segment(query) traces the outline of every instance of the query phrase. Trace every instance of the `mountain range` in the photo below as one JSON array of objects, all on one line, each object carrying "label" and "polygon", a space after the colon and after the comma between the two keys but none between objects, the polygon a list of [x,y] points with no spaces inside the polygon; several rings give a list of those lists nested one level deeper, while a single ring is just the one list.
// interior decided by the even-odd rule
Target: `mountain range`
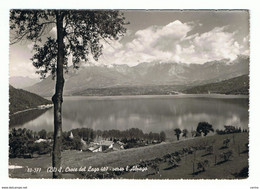
[{"label": "mountain range", "polygon": [[[185,88],[211,83],[214,83],[240,76],[249,74],[249,57],[240,55],[233,62],[226,59],[215,61],[207,62],[203,64],[190,64],[170,62],[144,62],[132,67],[124,64],[122,65],[103,65],[103,66],[87,64],[76,70],[70,67],[67,74],[65,74],[65,78],[64,95],[70,95],[77,94],[88,89],[99,89],[112,87],[155,86],[167,85],[174,86],[185,86]],[[40,82],[24,89],[43,96],[50,96],[54,94],[55,81],[50,76]]]}]

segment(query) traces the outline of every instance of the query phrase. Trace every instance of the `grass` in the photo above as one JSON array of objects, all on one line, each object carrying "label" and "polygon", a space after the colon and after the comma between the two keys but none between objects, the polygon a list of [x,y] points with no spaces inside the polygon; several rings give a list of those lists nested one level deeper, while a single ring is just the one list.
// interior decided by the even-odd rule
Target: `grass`
[{"label": "grass", "polygon": [[[248,167],[248,152],[245,153],[246,149],[245,144],[248,143],[248,133],[236,133],[238,134],[220,135],[216,135],[205,137],[201,137],[173,142],[164,143],[137,148],[107,153],[97,153],[73,151],[64,151],[62,154],[62,168],[70,167],[74,167],[78,168],[83,166],[90,167],[125,167],[131,165],[138,165],[142,162],[158,162],[156,166],[158,171],[155,171],[152,165],[147,166],[148,170],[143,172],[124,172],[124,174],[115,175],[111,176],[114,178],[137,179],[190,179],[226,179],[245,178],[240,176],[244,174],[243,168]],[[19,159],[21,158],[10,159],[10,165],[15,165],[33,167],[41,167],[42,171],[36,174],[28,173],[25,168],[12,170],[10,172],[10,177],[15,178],[51,178],[51,173],[47,173],[47,167],[51,166],[51,159],[50,155],[45,155],[34,159]],[[181,156],[181,160],[177,166],[170,165],[167,159],[163,161],[163,156],[188,148],[199,146],[203,147],[213,145],[213,151],[211,154],[207,154],[206,150],[202,148],[191,153],[186,153]],[[76,173],[69,173],[63,174],[63,178],[89,178],[89,172],[84,172],[80,174]],[[233,152],[232,157],[227,161],[220,160],[220,154],[230,150]],[[197,163],[208,160],[208,165],[204,171],[197,170]],[[227,149],[220,149],[223,145],[223,140],[229,138],[231,141]],[[243,174],[238,174],[242,172]]]}]

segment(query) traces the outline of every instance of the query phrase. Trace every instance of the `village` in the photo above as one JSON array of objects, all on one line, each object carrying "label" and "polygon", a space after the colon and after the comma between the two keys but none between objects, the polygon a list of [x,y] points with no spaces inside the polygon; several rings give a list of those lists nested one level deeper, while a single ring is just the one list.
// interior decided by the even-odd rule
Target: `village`
[{"label": "village", "polygon": [[[95,141],[89,143],[89,144],[81,138],[80,141],[82,145],[81,150],[79,151],[83,151],[100,152],[106,152],[113,151],[124,150],[124,143],[120,141],[115,141],[105,140],[101,138],[103,137],[96,137]],[[72,132],[70,132],[70,135],[69,137],[72,141],[74,138],[74,136]]]}]

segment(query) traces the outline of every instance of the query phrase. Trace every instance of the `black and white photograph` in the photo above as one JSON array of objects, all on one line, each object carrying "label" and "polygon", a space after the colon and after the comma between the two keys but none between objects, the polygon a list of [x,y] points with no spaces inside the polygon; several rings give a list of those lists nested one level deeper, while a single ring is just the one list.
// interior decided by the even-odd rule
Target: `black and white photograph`
[{"label": "black and white photograph", "polygon": [[119,179],[248,179],[249,161],[249,66],[250,62],[249,35],[249,10],[120,10],[32,9],[11,9],[9,24],[10,33],[9,76],[9,178]]},{"label": "black and white photograph", "polygon": [[213,188],[258,189],[260,184],[259,149],[259,123],[260,89],[258,85],[260,53],[259,20],[260,13],[255,2],[242,0],[232,1],[221,0],[215,1],[193,0],[173,1],[139,0],[104,0],[50,1],[10,0],[0,6],[1,49],[0,90],[0,139],[0,189],[89,188],[125,189],[136,188],[187,188],[200,189]]}]

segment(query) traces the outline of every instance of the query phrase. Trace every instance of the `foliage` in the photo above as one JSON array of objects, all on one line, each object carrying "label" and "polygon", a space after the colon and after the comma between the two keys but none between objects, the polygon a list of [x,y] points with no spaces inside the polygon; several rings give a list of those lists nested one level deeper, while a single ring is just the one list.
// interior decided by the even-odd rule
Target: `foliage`
[{"label": "foliage", "polygon": [[29,145],[33,144],[33,138],[32,131],[28,130],[24,128],[25,129],[18,128],[20,129],[12,129],[9,134],[9,157],[13,158],[14,157],[22,157],[26,154],[31,152],[29,150],[28,147]]},{"label": "foliage", "polygon": [[210,166],[209,165],[209,161],[207,160],[203,160],[205,161],[199,161],[197,164],[197,170],[200,171],[204,172],[206,167]]},{"label": "foliage", "polygon": [[151,166],[151,167],[155,172],[155,174],[159,174],[159,167],[158,163],[154,162],[153,162]]},{"label": "foliage", "polygon": [[47,134],[46,130],[42,129],[42,130],[38,132],[38,136],[43,139],[46,139],[47,138]]},{"label": "foliage", "polygon": [[50,143],[46,142],[41,142],[39,143],[34,143],[32,147],[33,147],[33,152],[37,152],[39,155],[46,154],[50,153],[51,151],[51,147]]},{"label": "foliage", "polygon": [[173,167],[178,167],[179,165],[179,161],[180,163],[181,159],[179,155],[175,156],[170,156],[168,162],[168,164],[172,166]]},{"label": "foliage", "polygon": [[229,151],[221,153],[219,157],[221,158],[219,159],[221,159],[225,162],[229,160],[233,155],[233,154],[232,150]]},{"label": "foliage", "polygon": [[74,129],[69,132],[72,132],[73,134],[73,136],[77,136],[88,142],[93,141],[96,136],[96,133],[92,130],[94,129],[88,128],[76,128],[78,129]]},{"label": "foliage", "polygon": [[223,142],[224,148],[228,148],[229,142],[230,144],[230,139],[228,138],[226,139],[224,139]]},{"label": "foliage", "polygon": [[237,133],[241,133],[242,132],[240,127],[238,128],[234,126],[228,125],[229,126],[225,125],[224,128],[226,129],[222,130],[217,129],[216,132],[217,134],[221,135],[226,134]]},{"label": "foliage", "polygon": [[161,141],[165,141],[166,140],[166,136],[165,132],[161,131],[159,135],[161,136],[159,136],[160,140]]},{"label": "foliage", "polygon": [[10,158],[19,157],[27,157],[29,153],[30,158],[31,156],[32,158],[33,153],[37,152],[39,154],[45,154],[50,152],[51,150],[50,144],[49,142],[45,142],[35,143],[35,138],[34,134],[31,130],[27,129],[20,129],[22,128],[16,129],[15,128],[11,130],[9,134],[9,156]]},{"label": "foliage", "polygon": [[182,134],[183,132],[182,136],[186,138],[187,138],[188,130],[187,129],[183,129]]},{"label": "foliage", "polygon": [[78,68],[81,60],[85,61],[89,60],[88,55],[91,54],[96,61],[102,53],[102,47],[103,49],[102,41],[111,40],[117,40],[126,33],[126,29],[123,25],[129,24],[125,22],[123,14],[118,11],[110,10],[112,11],[98,10],[10,10],[10,29],[14,31],[13,35],[11,35],[11,44],[17,43],[24,39],[30,40],[35,43],[33,48],[35,52],[34,56],[32,57],[33,65],[39,70],[38,73],[44,78],[49,71],[55,76],[58,50],[58,42],[54,37],[50,36],[46,38],[43,34],[49,31],[56,26],[57,18],[62,18],[64,23],[63,30],[63,39],[65,43],[64,48],[65,61],[63,63],[66,69],[68,65],[68,58],[71,54],[74,68]]},{"label": "foliage", "polygon": [[115,86],[111,87],[93,88],[86,88],[88,89],[73,92],[72,95],[79,96],[112,96],[131,95],[170,95],[174,93],[173,91],[176,91],[178,88],[178,86],[172,85],[150,85],[148,86],[145,85],[141,86]]},{"label": "foliage", "polygon": [[81,150],[83,145],[81,141],[81,137],[78,135],[74,135],[73,139],[68,136],[70,136],[69,132],[63,132],[62,139],[62,149],[65,150]]},{"label": "foliage", "polygon": [[174,130],[176,137],[177,135],[177,140],[179,140],[180,135],[182,131],[178,128],[177,128],[175,129]]},{"label": "foliage", "polygon": [[[116,40],[126,32],[124,15],[118,11],[92,10],[56,10],[10,10],[10,29],[15,33],[13,37],[11,34],[11,45],[25,39],[30,40],[34,42],[33,50],[35,52],[32,58],[33,65],[38,69],[37,73],[39,73],[43,79],[49,72],[53,77],[56,77],[55,93],[52,98],[54,105],[54,141],[53,150],[52,167],[61,167],[61,147],[62,119],[62,110],[64,79],[63,75],[64,69],[68,72],[68,58],[72,56],[73,67],[77,69],[79,66],[80,61],[88,61],[90,53],[96,62],[102,53],[102,41],[111,40]],[[44,32],[49,32],[48,27],[53,27],[55,24],[57,31],[57,38],[50,36],[46,38],[44,36]],[[57,172],[53,172],[53,178],[61,178],[61,173]]]},{"label": "foliage", "polygon": [[208,94],[208,92],[222,94],[233,94],[237,95],[239,94],[248,95],[249,93],[249,76],[247,75],[243,75],[237,77],[222,81],[216,83],[212,83],[199,86],[192,87],[183,91],[184,93],[193,94]]},{"label": "foliage", "polygon": [[210,131],[214,132],[214,128],[213,130],[212,125],[207,122],[199,122],[196,130],[198,134],[199,132],[200,134],[203,133],[205,137],[206,135],[207,137],[207,135]]}]

